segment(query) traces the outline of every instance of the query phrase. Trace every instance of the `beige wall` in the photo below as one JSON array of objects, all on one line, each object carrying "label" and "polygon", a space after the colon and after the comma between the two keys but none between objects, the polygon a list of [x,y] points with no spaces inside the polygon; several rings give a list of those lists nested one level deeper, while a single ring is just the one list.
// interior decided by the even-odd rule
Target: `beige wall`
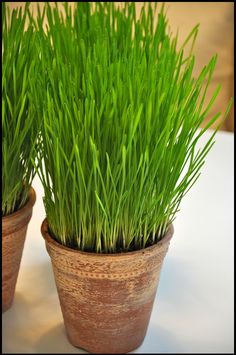
[{"label": "beige wall", "polygon": [[[167,2],[169,23],[173,32],[179,29],[179,37],[180,41],[184,39],[194,26],[198,23],[200,23],[199,31],[194,53],[196,54],[196,68],[195,73],[197,74],[200,70],[210,59],[213,54],[218,53],[218,60],[215,72],[214,79],[210,88],[209,95],[213,92],[219,82],[222,86],[221,91],[217,99],[213,113],[220,111],[224,111],[231,96],[233,96],[234,68],[233,62],[234,30],[234,2]],[[233,112],[233,108],[222,129],[234,131]]]},{"label": "beige wall", "polygon": [[[178,28],[180,43],[188,35],[193,27],[200,22],[200,28],[195,47],[196,63],[195,74],[199,73],[200,69],[208,62],[212,55],[218,53],[218,63],[215,72],[214,79],[210,88],[209,97],[218,83],[222,85],[221,91],[218,97],[211,115],[219,111],[224,111],[230,98],[233,94],[234,71],[233,62],[233,44],[234,40],[233,36],[234,16],[233,18],[234,2],[167,2],[166,5],[169,21],[171,31],[175,34]],[[233,108],[230,114],[221,129],[232,131],[234,130],[233,115]],[[12,2],[7,4],[12,8],[25,4],[22,2]],[[136,3],[138,14],[143,3]],[[37,2],[31,4],[33,10],[36,10]],[[43,4],[38,3],[42,6]]]}]

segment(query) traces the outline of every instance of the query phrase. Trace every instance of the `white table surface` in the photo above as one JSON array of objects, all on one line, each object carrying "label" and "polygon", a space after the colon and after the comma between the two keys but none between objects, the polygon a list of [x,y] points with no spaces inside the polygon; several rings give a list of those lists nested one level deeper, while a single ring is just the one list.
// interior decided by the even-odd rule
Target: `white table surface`
[{"label": "white table surface", "polygon": [[[233,247],[234,243],[233,234],[233,143],[234,137],[233,133],[219,132],[216,137],[216,143],[208,156],[200,178],[196,184],[182,202],[181,209],[174,223],[175,232],[167,255],[164,262],[158,290],[147,334],[144,343],[134,353],[234,353],[233,340]],[[40,231],[41,223],[45,216],[42,200],[43,190],[37,177],[32,184],[37,194],[37,199],[29,226],[17,284],[14,303],[11,309],[3,314],[2,324],[3,328],[2,353],[87,353],[70,345],[66,337],[58,298],[49,257],[47,253]]]}]

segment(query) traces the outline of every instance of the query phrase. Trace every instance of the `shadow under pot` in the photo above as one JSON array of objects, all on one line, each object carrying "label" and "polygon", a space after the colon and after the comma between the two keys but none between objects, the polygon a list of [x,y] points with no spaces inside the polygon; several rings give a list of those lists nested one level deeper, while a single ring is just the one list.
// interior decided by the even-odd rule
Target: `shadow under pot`
[{"label": "shadow under pot", "polygon": [[92,353],[114,354],[130,352],[140,346],[145,337],[151,314],[163,262],[165,256],[174,231],[172,225],[160,242],[153,246],[137,251],[115,254],[100,254],[84,252],[71,249],[61,245],[50,236],[47,219],[42,222],[41,230],[52,264],[67,336],[72,345],[86,350]]},{"label": "shadow under pot", "polygon": [[2,218],[2,312],[6,311],[10,308],[12,304],[14,299],[15,289],[17,281],[21,260],[26,235],[29,221],[30,221],[32,214],[33,207],[35,203],[36,199],[36,195],[34,190],[31,186],[29,193],[29,197],[28,201],[25,206],[17,211]]}]

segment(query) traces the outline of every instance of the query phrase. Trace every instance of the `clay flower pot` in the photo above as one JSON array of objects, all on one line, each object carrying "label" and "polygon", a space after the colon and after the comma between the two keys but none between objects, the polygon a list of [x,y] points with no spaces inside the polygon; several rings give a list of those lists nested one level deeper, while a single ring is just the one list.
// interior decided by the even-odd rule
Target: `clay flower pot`
[{"label": "clay flower pot", "polygon": [[139,251],[115,254],[101,254],[82,252],[62,246],[49,235],[47,219],[42,222],[41,231],[46,243],[46,247],[51,259],[67,335],[72,345],[82,348],[92,353],[127,353],[141,345],[144,339],[148,325],[156,292],[163,261],[168,249],[169,243],[174,231],[172,224],[165,236],[158,244]]},{"label": "clay flower pot", "polygon": [[16,212],[2,218],[2,312],[4,312],[10,308],[13,302],[15,289],[16,284],[25,240],[28,224],[31,218],[33,206],[36,200],[36,195],[34,190],[31,186],[29,194],[29,198],[27,204]]}]

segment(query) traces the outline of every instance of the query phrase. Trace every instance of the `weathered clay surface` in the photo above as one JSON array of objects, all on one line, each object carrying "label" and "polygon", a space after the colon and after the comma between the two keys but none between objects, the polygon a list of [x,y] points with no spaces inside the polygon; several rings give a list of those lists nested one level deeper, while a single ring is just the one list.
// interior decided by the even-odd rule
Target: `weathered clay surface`
[{"label": "weathered clay surface", "polygon": [[35,202],[36,198],[35,191],[31,186],[28,203],[22,208],[16,212],[8,216],[2,218],[2,312],[4,312],[10,308],[12,304],[14,297],[15,288],[17,280],[24,244],[27,229],[32,213],[33,206]]},{"label": "weathered clay surface", "polygon": [[64,247],[51,238],[48,232],[47,220],[44,220],[41,229],[46,243],[46,247],[51,259],[67,335],[70,341],[74,346],[82,348],[92,353],[112,354],[117,353],[126,353],[140,346],[146,334],[159,279],[162,263],[167,252],[170,240],[173,234],[173,229],[172,225],[164,238],[157,245],[138,251],[116,254],[99,254],[82,252]]}]

